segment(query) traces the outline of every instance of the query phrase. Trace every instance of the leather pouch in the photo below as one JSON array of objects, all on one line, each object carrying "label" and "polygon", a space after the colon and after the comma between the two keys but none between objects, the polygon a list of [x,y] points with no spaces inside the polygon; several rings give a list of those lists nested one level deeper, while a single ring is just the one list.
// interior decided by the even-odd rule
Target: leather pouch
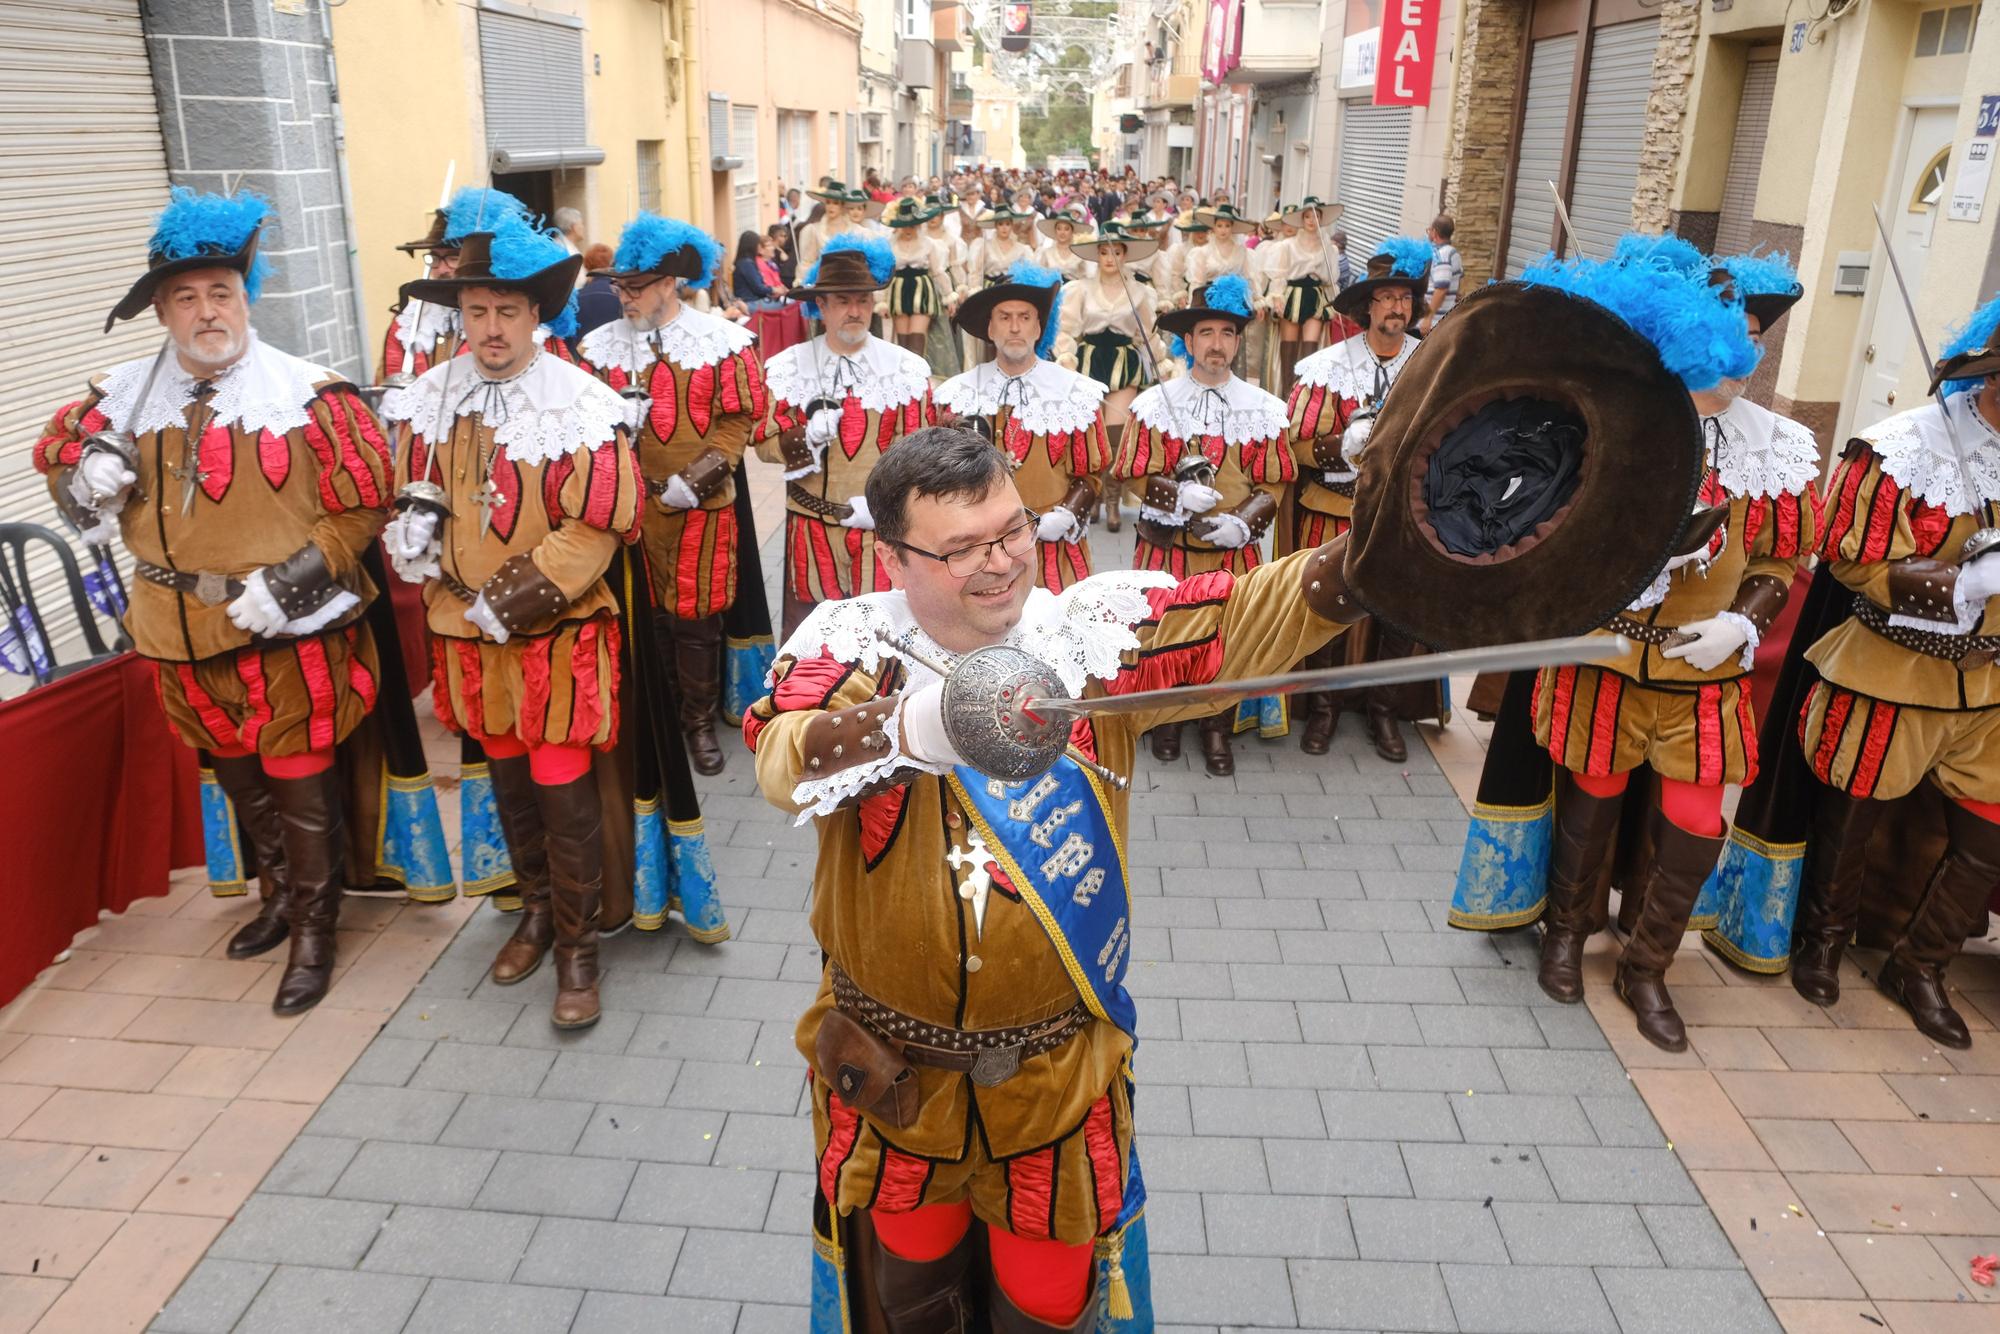
[{"label": "leather pouch", "polygon": [[915,1121],[921,1104],[916,1069],[882,1038],[842,1010],[832,1009],[823,1017],[815,1043],[815,1064],[820,1075],[844,1102],[893,1128],[902,1129]]}]

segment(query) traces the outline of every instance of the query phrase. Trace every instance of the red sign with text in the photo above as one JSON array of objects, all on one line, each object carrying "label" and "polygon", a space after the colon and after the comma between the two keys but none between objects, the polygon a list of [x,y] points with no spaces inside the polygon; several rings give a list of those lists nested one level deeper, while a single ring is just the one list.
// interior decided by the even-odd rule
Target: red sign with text
[{"label": "red sign with text", "polygon": [[1439,15],[1442,0],[1387,0],[1379,37],[1379,48],[1373,104],[1378,105],[1428,106],[1432,84]]}]

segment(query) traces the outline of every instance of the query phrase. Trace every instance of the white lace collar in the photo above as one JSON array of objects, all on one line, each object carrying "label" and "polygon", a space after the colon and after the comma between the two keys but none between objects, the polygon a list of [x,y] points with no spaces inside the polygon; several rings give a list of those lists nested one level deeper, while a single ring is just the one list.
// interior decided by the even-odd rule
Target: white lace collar
[{"label": "white lace collar", "polygon": [[1365,403],[1375,396],[1378,367],[1391,387],[1419,345],[1419,340],[1406,335],[1399,351],[1387,362],[1379,362],[1363,333],[1309,355],[1298,362],[1295,369],[1297,382],[1313,387],[1335,390],[1342,398]]},{"label": "white lace collar", "polygon": [[2000,500],[2000,434],[1975,409],[1973,393],[1951,394],[1942,410],[1933,402],[1892,417],[1859,433],[1882,461],[1883,470],[1906,492],[1953,515],[1973,513],[1976,504],[1964,494],[1964,482],[1943,414],[1949,411],[1959,444],[1965,452],[1967,468],[1980,492],[1979,501]]},{"label": "white lace collar", "polygon": [[994,363],[985,363],[948,380],[934,392],[936,406],[966,417],[991,417],[1004,401],[1015,409],[1011,419],[1035,436],[1088,430],[1097,418],[1106,390],[1100,382],[1045,360],[1039,360],[1016,384]]},{"label": "white lace collar", "polygon": [[412,298],[406,302],[395,318],[394,335],[408,356],[429,355],[440,338],[459,331],[459,313],[456,307]]},{"label": "white lace collar", "polygon": [[447,404],[452,418],[478,414],[494,428],[494,439],[513,462],[524,464],[548,463],[580,449],[594,450],[612,440],[627,420],[626,402],[592,375],[544,351],[539,353],[524,372],[506,381],[491,381],[452,362],[432,369],[406,388],[385,395],[381,413],[384,420],[410,422],[417,431],[433,439],[445,432]]},{"label": "white lace collar", "polygon": [[[279,436],[305,425],[318,385],[340,378],[330,371],[267,345],[251,329],[244,354],[214,379],[212,426],[235,426],[250,434],[268,430]],[[186,425],[185,410],[194,400],[198,382],[169,350],[162,361],[159,352],[118,365],[101,380],[99,407],[115,429],[137,436]],[[162,362],[145,404],[137,401],[156,362]]]},{"label": "white lace collar", "polygon": [[1234,375],[1218,390],[1203,385],[1188,373],[1145,390],[1131,403],[1130,415],[1151,429],[1177,439],[1200,439],[1218,435],[1230,446],[1274,439],[1283,435],[1289,423],[1284,402]]},{"label": "white lace collar", "polygon": [[625,317],[601,325],[583,337],[578,349],[584,360],[601,369],[617,368],[634,377],[649,369],[655,360],[654,339],[663,358],[678,368],[692,370],[715,365],[750,346],[755,340],[747,330],[725,319],[684,304],[675,320],[655,331],[641,334]]},{"label": "white lace collar", "polygon": [[1822,465],[1816,437],[1802,425],[1739,396],[1713,419],[1721,430],[1722,442],[1715,462],[1723,488],[1732,495],[1753,499],[1802,494],[1820,475]]},{"label": "white lace collar", "polygon": [[930,367],[923,358],[895,344],[871,335],[862,349],[850,358],[836,354],[822,335],[777,353],[766,365],[766,383],[772,398],[801,407],[820,397],[835,397],[838,392],[854,396],[865,411],[879,412],[921,399],[930,387]]},{"label": "white lace collar", "polygon": [[[1114,571],[1088,577],[1059,594],[1038,588],[1031,590],[1019,621],[1004,641],[1049,664],[1072,695],[1081,695],[1090,678],[1109,681],[1119,672],[1121,655],[1141,647],[1134,627],[1150,613],[1146,590],[1173,588],[1177,581],[1162,572]],[[897,654],[877,637],[879,633],[898,638],[927,659],[946,665],[958,656],[942,648],[918,626],[904,593],[894,590],[819,604],[779,650],[779,657],[803,658],[828,653],[838,661],[873,674],[891,657],[905,664],[908,679],[904,693],[939,679],[928,667]],[[851,798],[900,768],[942,773],[947,770],[900,752],[898,719],[892,716],[883,727],[890,748],[873,760],[825,778],[799,783],[791,795],[803,809],[797,823],[831,813]],[[774,673],[766,679],[767,689],[774,685]]]}]

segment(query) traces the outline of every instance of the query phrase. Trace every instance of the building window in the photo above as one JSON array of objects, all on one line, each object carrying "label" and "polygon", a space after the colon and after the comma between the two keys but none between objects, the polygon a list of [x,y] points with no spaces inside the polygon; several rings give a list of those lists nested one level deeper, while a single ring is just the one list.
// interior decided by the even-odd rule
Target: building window
[{"label": "building window", "polygon": [[812,167],[813,112],[780,110],[778,115],[778,169],[785,189],[802,189],[813,186]]},{"label": "building window", "polygon": [[1909,212],[1924,212],[1935,208],[1943,196],[1951,146],[1946,145],[1927,165],[1919,177],[1909,203]]},{"label": "building window", "polygon": [[643,211],[659,212],[661,208],[661,184],[660,173],[663,145],[662,141],[637,141],[637,206]]},{"label": "building window", "polygon": [[730,138],[733,155],[739,157],[744,165],[732,171],[733,222],[736,232],[760,229],[759,204],[758,140],[759,136],[758,107],[734,105],[730,108],[732,121]]},{"label": "building window", "polygon": [[1970,4],[1924,11],[1920,16],[1914,55],[1920,57],[1956,55],[1967,52],[1972,46],[1979,6]]}]

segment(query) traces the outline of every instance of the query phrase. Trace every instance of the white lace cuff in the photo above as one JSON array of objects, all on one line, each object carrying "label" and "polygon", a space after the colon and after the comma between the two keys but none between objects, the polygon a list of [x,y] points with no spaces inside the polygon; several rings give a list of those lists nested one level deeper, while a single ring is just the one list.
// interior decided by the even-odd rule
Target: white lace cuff
[{"label": "white lace cuff", "polygon": [[900,741],[901,715],[905,696],[899,695],[888,716],[881,724],[881,731],[887,742],[887,749],[875,759],[820,779],[801,782],[793,790],[792,801],[803,808],[795,820],[795,826],[832,813],[851,802],[868,788],[886,779],[899,768],[942,774],[950,772],[950,766],[925,762],[903,752]]},{"label": "white lace cuff", "polygon": [[1140,512],[1141,518],[1166,526],[1177,528],[1184,527],[1190,517],[1186,512],[1179,509],[1169,510],[1162,510],[1152,506],[1142,504]]},{"label": "white lace cuff", "polygon": [[1986,599],[1968,600],[1963,590],[1963,581],[1959,581],[1954,588],[1953,608],[1956,621],[1944,621],[1893,613],[1887,622],[1890,626],[1950,635],[1969,635],[1977,630],[1984,616]]},{"label": "white lace cuff", "polygon": [[1735,627],[1746,637],[1739,656],[1739,664],[1744,671],[1752,671],[1756,651],[1761,642],[1761,635],[1755,623],[1747,617],[1733,611],[1726,610],[1717,614],[1716,619]]},{"label": "white lace cuff", "polygon": [[360,604],[360,598],[352,590],[342,589],[319,608],[306,616],[285,622],[280,633],[293,636],[305,636],[315,633],[344,616]]}]

